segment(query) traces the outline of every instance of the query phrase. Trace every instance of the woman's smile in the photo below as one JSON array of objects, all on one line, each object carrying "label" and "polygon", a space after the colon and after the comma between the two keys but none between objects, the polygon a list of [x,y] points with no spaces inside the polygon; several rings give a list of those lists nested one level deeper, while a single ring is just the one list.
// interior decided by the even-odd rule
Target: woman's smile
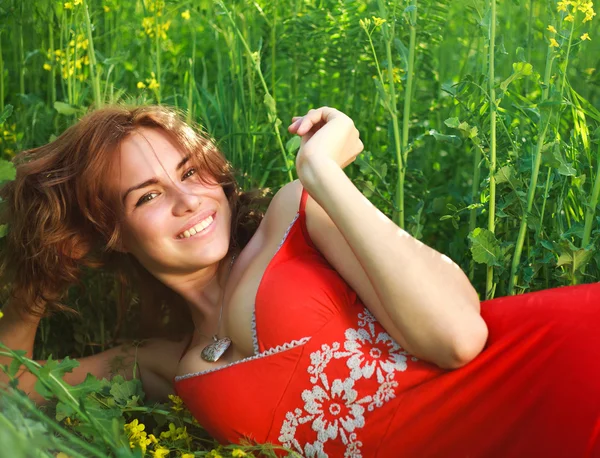
[{"label": "woman's smile", "polygon": [[181,240],[185,240],[191,238],[196,238],[201,237],[208,234],[213,231],[215,224],[214,224],[216,217],[216,212],[202,219],[198,223],[192,222],[191,228],[188,223],[188,228],[181,232],[176,238]]}]

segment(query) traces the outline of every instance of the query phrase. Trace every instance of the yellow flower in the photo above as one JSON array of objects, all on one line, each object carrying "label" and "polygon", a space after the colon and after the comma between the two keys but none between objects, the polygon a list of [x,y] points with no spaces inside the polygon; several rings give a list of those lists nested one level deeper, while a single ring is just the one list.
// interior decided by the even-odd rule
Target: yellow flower
[{"label": "yellow flower", "polygon": [[553,47],[559,47],[559,43],[553,38],[551,38],[550,41],[550,46]]},{"label": "yellow flower", "polygon": [[547,30],[553,33],[557,33],[557,30],[552,25],[548,25]]},{"label": "yellow flower", "polygon": [[103,8],[105,13],[111,12],[110,11],[110,7],[106,5],[104,5]]},{"label": "yellow flower", "polygon": [[63,452],[59,452],[56,456],[56,458],[71,458],[70,456]]},{"label": "yellow flower", "polygon": [[586,11],[586,15],[583,21],[584,23],[589,21],[597,14],[591,9]]},{"label": "yellow flower", "polygon": [[73,3],[71,2],[68,2],[64,3],[64,9],[73,9]]},{"label": "yellow flower", "polygon": [[157,446],[154,451],[150,451],[150,454],[155,458],[163,458],[169,455],[170,452],[169,449],[161,446]]},{"label": "yellow flower", "polygon": [[590,38],[588,33],[585,33],[581,35],[580,39],[583,41],[587,40],[591,41],[591,38]]},{"label": "yellow flower", "polygon": [[371,19],[367,18],[363,19],[361,19],[359,20],[359,24],[366,32],[371,25]]},{"label": "yellow flower", "polygon": [[387,21],[385,19],[374,16],[373,15],[372,19],[375,26],[375,27],[379,27],[380,26]]},{"label": "yellow flower", "polygon": [[154,89],[158,89],[160,86],[160,85],[154,77],[150,79],[148,86],[148,88],[152,90]]},{"label": "yellow flower", "polygon": [[570,14],[564,18],[564,21],[567,22],[573,22],[574,20],[574,16],[571,14]]},{"label": "yellow flower", "polygon": [[82,0],[74,0],[73,2],[74,6],[76,6],[82,4]]},{"label": "yellow flower", "polygon": [[590,76],[592,76],[592,75],[596,70],[595,68],[591,67],[586,69],[585,68],[584,73]]},{"label": "yellow flower", "polygon": [[183,401],[181,398],[175,395],[168,395],[169,398],[173,404],[174,405],[170,408],[175,412],[183,411],[184,408]]},{"label": "yellow flower", "polygon": [[239,458],[248,456],[247,455],[243,450],[239,449],[234,449],[232,452],[232,457]]},{"label": "yellow flower", "polygon": [[218,451],[214,449],[207,455],[206,455],[207,457],[214,458],[223,458],[218,452]]},{"label": "yellow flower", "polygon": [[146,88],[146,84],[143,82],[139,81],[137,84],[137,88],[139,89],[143,89]]},{"label": "yellow flower", "polygon": [[190,19],[191,15],[189,10],[187,10],[183,12],[182,11],[181,16],[186,21]]},{"label": "yellow flower", "polygon": [[567,6],[568,6],[570,2],[567,0],[565,1],[559,1],[557,5],[557,11],[560,12],[566,12],[567,10]]},{"label": "yellow flower", "polygon": [[182,453],[180,457],[181,458],[194,458],[194,455],[190,453]]},{"label": "yellow flower", "polygon": [[47,71],[51,71],[52,68],[50,64],[46,63],[43,64],[43,69]]},{"label": "yellow flower", "polygon": [[4,315],[2,311],[0,311],[0,320]]}]

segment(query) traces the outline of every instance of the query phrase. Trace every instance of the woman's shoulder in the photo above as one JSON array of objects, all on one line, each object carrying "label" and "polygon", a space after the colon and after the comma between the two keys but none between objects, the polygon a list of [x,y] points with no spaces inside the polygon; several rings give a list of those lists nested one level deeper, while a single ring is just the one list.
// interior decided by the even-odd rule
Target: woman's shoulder
[{"label": "woman's shoulder", "polygon": [[268,207],[263,220],[264,229],[267,237],[276,236],[281,233],[281,228],[286,228],[297,213],[299,208],[302,191],[302,185],[299,180],[295,180],[281,187],[274,196]]}]

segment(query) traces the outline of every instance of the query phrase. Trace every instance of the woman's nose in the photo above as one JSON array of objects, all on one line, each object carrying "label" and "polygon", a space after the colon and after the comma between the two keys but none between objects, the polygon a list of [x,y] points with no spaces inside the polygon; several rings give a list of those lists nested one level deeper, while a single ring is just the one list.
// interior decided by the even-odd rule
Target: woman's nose
[{"label": "woman's nose", "polygon": [[183,187],[172,190],[174,194],[173,215],[182,215],[188,212],[192,212],[196,211],[199,206],[201,202],[200,196]]}]

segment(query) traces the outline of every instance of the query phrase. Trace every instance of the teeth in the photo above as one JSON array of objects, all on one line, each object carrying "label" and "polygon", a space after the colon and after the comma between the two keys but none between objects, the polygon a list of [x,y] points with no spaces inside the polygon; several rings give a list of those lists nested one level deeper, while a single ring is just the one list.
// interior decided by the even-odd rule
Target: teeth
[{"label": "teeth", "polygon": [[212,215],[211,215],[193,227],[179,235],[178,238],[188,238],[202,231],[212,223],[214,219]]}]

